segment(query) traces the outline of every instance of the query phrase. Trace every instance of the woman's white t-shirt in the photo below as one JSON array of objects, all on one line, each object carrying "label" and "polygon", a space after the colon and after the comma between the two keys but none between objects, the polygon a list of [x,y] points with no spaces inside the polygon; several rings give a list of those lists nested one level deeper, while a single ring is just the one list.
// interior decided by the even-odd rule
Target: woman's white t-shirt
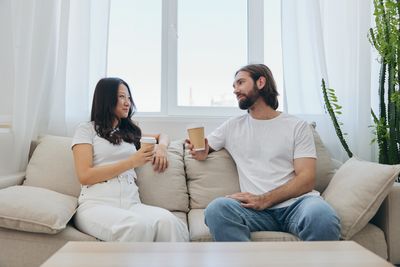
[{"label": "woman's white t-shirt", "polygon": [[[138,188],[134,181],[137,177],[135,170],[132,168],[107,181],[88,186],[82,186],[82,190],[79,199],[79,204],[86,200],[109,201],[117,199],[121,206],[128,206],[132,203],[140,203]],[[107,140],[97,135],[93,122],[86,122],[79,125],[73,138],[71,147],[78,144],[91,144],[93,148],[93,166],[100,166],[115,163],[121,160],[126,159],[133,154],[137,152],[135,145],[123,141],[118,145],[114,145]]]},{"label": "woman's white t-shirt", "polygon": [[[95,131],[93,122],[86,122],[80,124],[77,129],[73,138],[72,147],[77,144],[91,144],[93,147],[93,166],[99,166],[114,163],[127,158],[136,152],[137,152],[136,148],[134,144],[127,143],[123,141],[121,144],[117,145],[112,144],[107,140],[97,135],[96,131]],[[128,171],[134,173],[133,169]],[[136,177],[136,174],[133,176]]]},{"label": "woman's white t-shirt", "polygon": [[[263,194],[276,188],[286,183],[295,176],[293,159],[307,157],[312,158],[316,158],[316,151],[313,136],[310,126],[305,122],[294,116],[282,112],[280,115],[272,119],[266,120],[258,120],[253,118],[248,114],[232,118],[225,122],[207,137],[210,147],[217,151],[224,148],[230,153],[237,166],[241,191],[256,194]],[[273,208],[284,207],[293,203],[298,198],[294,198],[283,202],[274,206]],[[318,191],[313,191],[307,194],[315,195],[319,195]]]}]

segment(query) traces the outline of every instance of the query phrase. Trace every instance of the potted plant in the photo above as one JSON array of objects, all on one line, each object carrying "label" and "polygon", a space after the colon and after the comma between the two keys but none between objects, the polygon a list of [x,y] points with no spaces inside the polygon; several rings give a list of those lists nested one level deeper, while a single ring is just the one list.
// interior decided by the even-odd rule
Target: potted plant
[{"label": "potted plant", "polygon": [[400,16],[400,0],[374,0],[374,14],[376,26],[369,31],[369,40],[379,54],[380,71],[379,78],[379,112],[378,116],[371,108],[371,113],[374,119],[376,138],[379,149],[379,162],[385,164],[396,164],[400,163],[399,147],[400,141],[400,94],[399,90],[400,72],[399,66],[400,60]]},{"label": "potted plant", "polygon": [[[379,152],[379,163],[386,164],[400,164],[400,93],[399,89],[400,75],[400,0],[374,0],[374,9],[375,27],[369,30],[369,41],[377,51],[379,55],[378,61],[380,64],[379,83],[378,87],[379,99],[379,111],[377,114],[371,107],[371,113],[373,120],[375,137],[373,141],[377,141]],[[353,155],[344,138],[341,128],[341,123],[337,120],[336,116],[341,114],[340,107],[334,90],[330,88],[326,88],[324,79],[322,81],[322,89],[326,109],[331,118],[338,136],[349,157]]]}]

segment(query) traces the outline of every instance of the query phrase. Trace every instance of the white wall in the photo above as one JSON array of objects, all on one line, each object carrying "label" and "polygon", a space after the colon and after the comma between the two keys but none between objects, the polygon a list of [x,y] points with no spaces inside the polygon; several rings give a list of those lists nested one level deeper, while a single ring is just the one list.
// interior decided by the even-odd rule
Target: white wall
[{"label": "white wall", "polygon": [[139,127],[142,129],[143,133],[152,134],[165,133],[169,136],[170,140],[175,140],[187,138],[186,126],[192,123],[199,123],[204,125],[205,129],[205,134],[207,135],[226,120],[228,118],[194,118],[172,117],[159,117],[155,118],[147,117],[132,117],[139,123]]}]

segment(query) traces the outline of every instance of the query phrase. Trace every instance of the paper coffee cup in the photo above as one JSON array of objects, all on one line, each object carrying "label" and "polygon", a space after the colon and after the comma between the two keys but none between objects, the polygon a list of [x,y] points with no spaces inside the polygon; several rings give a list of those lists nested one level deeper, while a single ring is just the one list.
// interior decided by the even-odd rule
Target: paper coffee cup
[{"label": "paper coffee cup", "polygon": [[157,141],[156,142],[156,138],[152,137],[141,137],[140,141],[141,145],[141,147],[151,146],[154,150],[154,147]]},{"label": "paper coffee cup", "polygon": [[196,151],[200,151],[205,150],[205,141],[204,130],[204,126],[203,126],[199,124],[193,124],[188,126],[187,125],[187,130],[191,144],[192,143],[194,147],[195,152]]}]

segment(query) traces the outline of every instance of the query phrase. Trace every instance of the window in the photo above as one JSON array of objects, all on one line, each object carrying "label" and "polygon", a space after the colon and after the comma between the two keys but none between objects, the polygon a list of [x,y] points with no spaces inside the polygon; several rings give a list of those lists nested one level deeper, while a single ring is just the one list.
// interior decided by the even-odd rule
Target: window
[{"label": "window", "polygon": [[278,109],[283,111],[284,107],[283,72],[282,58],[281,37],[281,17],[276,14],[281,14],[281,0],[266,0],[264,4],[264,62],[271,70],[274,76],[278,90],[280,95],[278,97],[279,105]]},{"label": "window", "polygon": [[162,0],[140,1],[142,0],[111,0],[110,14],[107,76],[112,77],[119,77],[126,81],[130,87],[136,106],[139,112],[161,112],[161,26]]},{"label": "window", "polygon": [[[280,0],[242,0],[202,0],[153,0],[149,1],[133,0],[111,0],[108,54],[108,76],[117,76],[125,79],[132,88],[133,97],[138,109],[139,115],[214,116],[230,116],[244,113],[238,108],[232,86],[234,71],[249,63],[266,63],[272,70],[278,85],[278,89],[282,89],[282,70],[280,41]],[[280,109],[284,103],[280,100]]]},{"label": "window", "polygon": [[[234,107],[238,105],[234,96],[232,86],[233,76],[236,70],[247,63],[247,8],[246,1],[240,0],[205,0],[201,1],[195,0],[186,0],[178,2],[178,90],[177,94],[178,100],[178,106],[227,106]],[[229,12],[226,12],[227,7],[229,7]]]}]

